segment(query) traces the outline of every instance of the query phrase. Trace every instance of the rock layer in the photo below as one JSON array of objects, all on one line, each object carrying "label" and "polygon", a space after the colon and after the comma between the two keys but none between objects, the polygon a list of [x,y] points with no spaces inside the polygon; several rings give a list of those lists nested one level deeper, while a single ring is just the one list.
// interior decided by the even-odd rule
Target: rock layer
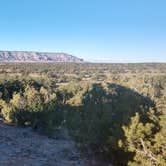
[{"label": "rock layer", "polygon": [[76,57],[65,53],[55,53],[39,52],[21,51],[0,51],[0,62],[74,62],[79,63],[83,62],[83,59],[79,58]]}]

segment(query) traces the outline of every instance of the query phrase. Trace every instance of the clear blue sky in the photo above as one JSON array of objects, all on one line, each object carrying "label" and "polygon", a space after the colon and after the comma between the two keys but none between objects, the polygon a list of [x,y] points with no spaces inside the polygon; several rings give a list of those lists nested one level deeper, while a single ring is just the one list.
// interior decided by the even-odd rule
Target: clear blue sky
[{"label": "clear blue sky", "polygon": [[99,61],[120,62],[135,62],[152,61],[159,62],[166,61],[166,0],[0,0],[0,50],[31,50],[38,51],[61,52],[66,52],[90,61]]}]

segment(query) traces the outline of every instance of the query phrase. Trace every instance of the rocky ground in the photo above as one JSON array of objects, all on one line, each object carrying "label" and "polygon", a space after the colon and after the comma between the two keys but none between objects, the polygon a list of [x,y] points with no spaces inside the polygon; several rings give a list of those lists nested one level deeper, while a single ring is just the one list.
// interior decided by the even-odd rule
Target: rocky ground
[{"label": "rocky ground", "polygon": [[40,133],[35,132],[30,128],[23,128],[12,126],[7,125],[2,123],[0,123],[0,166],[87,166],[87,160],[80,156],[79,152],[75,149],[73,141],[70,138],[65,130],[58,134],[58,137],[55,139],[49,138],[46,136],[38,134]]}]

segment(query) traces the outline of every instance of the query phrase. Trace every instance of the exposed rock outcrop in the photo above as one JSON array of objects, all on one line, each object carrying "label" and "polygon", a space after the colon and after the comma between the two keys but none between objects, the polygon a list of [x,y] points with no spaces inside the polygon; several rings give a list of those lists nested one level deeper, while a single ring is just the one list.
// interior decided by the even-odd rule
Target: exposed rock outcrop
[{"label": "exposed rock outcrop", "polygon": [[76,57],[65,53],[55,53],[39,52],[21,51],[0,51],[0,62],[74,62],[79,63],[83,62],[83,59],[79,58]]}]

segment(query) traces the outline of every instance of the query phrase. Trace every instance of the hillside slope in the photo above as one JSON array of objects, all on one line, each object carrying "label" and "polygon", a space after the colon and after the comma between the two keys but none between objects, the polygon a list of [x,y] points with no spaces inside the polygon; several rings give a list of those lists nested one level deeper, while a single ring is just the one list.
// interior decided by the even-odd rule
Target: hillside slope
[{"label": "hillside slope", "polygon": [[79,58],[76,57],[65,53],[55,53],[39,52],[21,51],[0,51],[0,62],[74,62],[79,63],[83,62],[83,59]]}]

